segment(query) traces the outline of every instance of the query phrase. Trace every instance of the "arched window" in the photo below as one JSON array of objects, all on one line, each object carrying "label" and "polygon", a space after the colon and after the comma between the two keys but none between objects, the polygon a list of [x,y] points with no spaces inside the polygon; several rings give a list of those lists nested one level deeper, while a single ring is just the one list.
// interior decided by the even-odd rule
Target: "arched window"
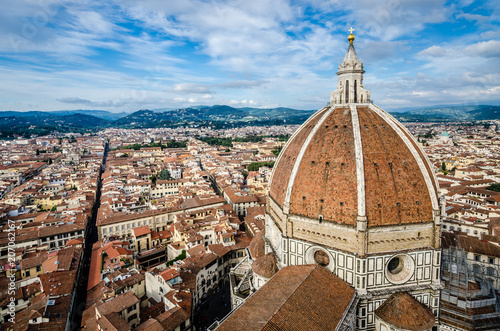
[{"label": "arched window", "polygon": [[349,103],[349,82],[347,79],[346,83],[345,96],[345,102],[348,103]]},{"label": "arched window", "polygon": [[357,80],[355,80],[354,85],[354,103],[357,103]]}]

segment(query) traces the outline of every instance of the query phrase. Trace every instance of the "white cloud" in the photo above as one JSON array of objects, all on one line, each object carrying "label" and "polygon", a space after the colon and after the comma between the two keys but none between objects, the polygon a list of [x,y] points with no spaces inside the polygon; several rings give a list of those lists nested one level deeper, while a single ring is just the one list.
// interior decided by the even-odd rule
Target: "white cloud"
[{"label": "white cloud", "polygon": [[475,44],[467,46],[464,50],[467,53],[473,56],[488,57],[500,57],[500,41],[496,40],[485,41],[479,42]]},{"label": "white cloud", "polygon": [[385,41],[394,40],[403,36],[412,35],[424,29],[426,24],[435,23],[440,23],[449,20],[453,12],[453,7],[446,4],[445,0],[411,0],[401,1],[371,0],[358,0],[345,3],[345,7],[349,8],[352,12],[350,15],[362,34],[367,34],[374,38],[379,38]]},{"label": "white cloud", "polygon": [[476,21],[479,23],[481,23],[486,22],[489,18],[490,17],[483,15],[475,14],[463,13],[463,12],[456,15],[457,18],[463,18],[470,21]]},{"label": "white cloud", "polygon": [[447,55],[447,51],[443,48],[439,46],[434,45],[418,53],[418,55],[436,57],[442,57],[446,55]]},{"label": "white cloud", "polygon": [[231,100],[230,99],[229,104],[236,107],[259,107],[260,103],[254,100],[242,99],[244,100]]},{"label": "white cloud", "polygon": [[174,91],[178,92],[197,93],[201,93],[203,94],[210,93],[210,89],[207,87],[200,84],[186,83],[181,83],[179,84],[174,84],[173,87]]}]

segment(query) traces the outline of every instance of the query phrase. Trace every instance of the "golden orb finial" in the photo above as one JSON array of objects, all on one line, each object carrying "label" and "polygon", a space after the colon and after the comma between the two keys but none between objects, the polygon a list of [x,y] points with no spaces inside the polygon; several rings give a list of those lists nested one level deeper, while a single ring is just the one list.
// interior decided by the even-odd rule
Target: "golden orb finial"
[{"label": "golden orb finial", "polygon": [[351,45],[355,39],[355,35],[352,32],[355,30],[352,27],[348,30],[350,33],[348,37],[348,41],[350,42]]}]

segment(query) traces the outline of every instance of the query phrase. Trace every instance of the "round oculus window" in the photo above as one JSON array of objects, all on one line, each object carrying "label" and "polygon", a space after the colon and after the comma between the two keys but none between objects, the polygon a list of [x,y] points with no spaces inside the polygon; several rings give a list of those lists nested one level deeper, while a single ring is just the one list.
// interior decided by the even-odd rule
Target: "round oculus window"
[{"label": "round oculus window", "polygon": [[318,264],[325,267],[329,265],[330,263],[330,259],[327,253],[321,250],[317,250],[314,254],[314,261]]},{"label": "round oculus window", "polygon": [[388,262],[386,266],[386,276],[388,280],[392,283],[397,284],[401,284],[407,282],[411,278],[413,274],[415,269],[414,260],[409,256],[404,254],[400,254],[392,257]]},{"label": "round oculus window", "polygon": [[387,267],[388,271],[392,274],[398,274],[403,270],[404,266],[404,262],[402,258],[398,256],[399,257],[395,257],[390,260]]},{"label": "round oculus window", "polygon": [[319,246],[311,246],[306,249],[304,256],[304,264],[316,264],[324,267],[333,272],[335,268],[335,257],[327,250],[323,247]]}]

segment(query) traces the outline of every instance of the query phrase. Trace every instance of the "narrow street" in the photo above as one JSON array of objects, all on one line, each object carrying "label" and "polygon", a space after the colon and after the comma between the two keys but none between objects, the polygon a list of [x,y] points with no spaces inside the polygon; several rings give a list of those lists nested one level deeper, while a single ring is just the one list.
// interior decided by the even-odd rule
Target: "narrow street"
[{"label": "narrow street", "polygon": [[219,321],[223,319],[231,310],[230,287],[229,280],[221,285],[220,289],[208,297],[199,307],[195,313],[194,323],[196,330],[203,331],[208,329],[208,327],[218,320]]},{"label": "narrow street", "polygon": [[79,268],[75,283],[75,289],[74,304],[69,314],[66,330],[79,330],[86,302],[87,292],[87,287],[92,251],[92,245],[96,242],[98,237],[96,223],[97,213],[100,205],[101,189],[101,176],[104,171],[109,147],[108,143],[106,143],[104,152],[102,165],[99,171],[99,174],[97,182],[97,189],[94,204],[92,208],[91,215],[86,225],[84,236],[84,240],[83,255],[81,259]]}]

